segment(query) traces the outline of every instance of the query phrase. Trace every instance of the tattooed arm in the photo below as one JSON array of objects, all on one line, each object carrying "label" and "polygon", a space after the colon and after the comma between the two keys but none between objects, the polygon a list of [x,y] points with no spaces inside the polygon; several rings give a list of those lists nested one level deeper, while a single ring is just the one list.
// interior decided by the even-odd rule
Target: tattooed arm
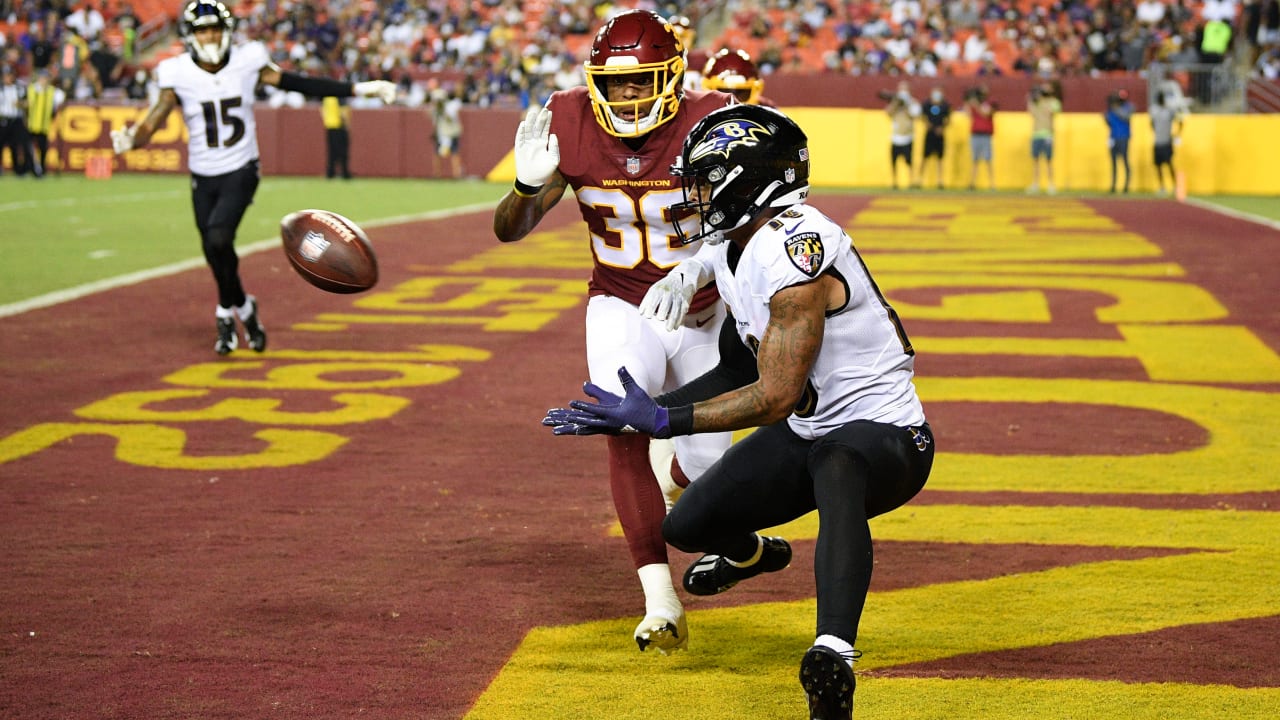
[{"label": "tattooed arm", "polygon": [[759,378],[753,383],[703,402],[693,404],[693,430],[700,433],[743,429],[771,424],[787,417],[794,409],[806,386],[809,372],[822,344],[827,308],[839,306],[844,291],[839,282],[823,274],[815,281],[786,288],[776,293],[770,300],[770,320],[756,353]]},{"label": "tattooed arm", "polygon": [[536,194],[530,196],[522,195],[512,188],[501,200],[494,213],[493,230],[498,239],[503,243],[518,241],[532,231],[546,213],[550,211],[561,199],[567,186],[567,182],[557,170],[539,189]]}]

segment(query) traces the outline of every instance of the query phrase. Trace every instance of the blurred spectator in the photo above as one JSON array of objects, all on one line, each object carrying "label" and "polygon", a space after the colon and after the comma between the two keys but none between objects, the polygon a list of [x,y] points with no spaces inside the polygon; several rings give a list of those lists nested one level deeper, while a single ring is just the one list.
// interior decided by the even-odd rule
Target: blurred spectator
[{"label": "blurred spectator", "polygon": [[932,157],[936,162],[937,188],[943,190],[943,161],[945,150],[945,133],[950,121],[951,109],[949,104],[945,99],[942,87],[936,85],[931,91],[928,101],[922,108],[922,114],[926,122],[924,141],[923,156],[915,182],[916,187],[922,186],[926,167]]},{"label": "blurred spectator", "polygon": [[1111,172],[1110,192],[1114,194],[1117,188],[1117,172],[1119,163],[1123,162],[1125,175],[1123,189],[1125,193],[1129,192],[1131,170],[1128,152],[1131,130],[1130,119],[1134,110],[1126,91],[1122,90],[1108,97],[1108,106],[1104,116],[1109,129],[1109,141]]},{"label": "blurred spectator", "polygon": [[1263,0],[1263,7],[1261,11],[1260,25],[1258,33],[1258,44],[1264,49],[1274,49],[1280,46],[1280,0]]},{"label": "blurred spectator", "polygon": [[83,0],[76,4],[74,11],[65,18],[64,23],[65,27],[74,31],[89,44],[97,42],[106,26],[105,19],[97,7],[96,3]]},{"label": "blurred spectator", "polygon": [[1032,87],[1028,100],[1028,111],[1032,119],[1031,150],[1033,181],[1027,192],[1034,193],[1040,192],[1041,182],[1041,168],[1044,167],[1045,186],[1049,195],[1056,192],[1053,170],[1054,132],[1054,123],[1056,115],[1062,111],[1062,105],[1051,82],[1044,82]]},{"label": "blurred spectator", "polygon": [[47,69],[42,69],[35,72],[32,83],[28,86],[25,95],[26,123],[30,138],[31,166],[37,179],[45,175],[50,133],[57,113],[65,99],[65,94],[51,83]]},{"label": "blurred spectator", "polygon": [[436,88],[431,95],[431,112],[435,128],[436,154],[432,176],[439,177],[443,176],[442,164],[447,163],[449,167],[449,177],[458,178],[463,177],[463,169],[461,164],[460,145],[463,129],[460,112],[462,103],[454,89]]},{"label": "blurred spectator", "polygon": [[1233,38],[1233,31],[1231,26],[1227,21],[1220,19],[1210,19],[1199,27],[1198,34],[1198,44],[1201,62],[1207,64],[1217,64],[1222,62],[1231,45]]},{"label": "blurred spectator", "polygon": [[1159,194],[1166,194],[1164,170],[1168,171],[1170,188],[1176,188],[1176,173],[1173,161],[1175,143],[1178,142],[1182,126],[1181,112],[1168,104],[1164,92],[1157,92],[1154,103],[1148,110],[1152,124],[1154,140],[1153,147],[1153,157],[1159,185]]},{"label": "blurred spectator", "polygon": [[56,53],[55,45],[51,40],[50,23],[54,22],[52,14],[47,14],[45,20],[32,22],[29,28],[28,38],[25,44],[30,59],[31,69],[35,71],[50,69]]},{"label": "blurred spectator", "polygon": [[1280,80],[1280,45],[1273,45],[1268,50],[1264,51],[1255,65],[1254,72],[1256,76],[1266,80]]},{"label": "blurred spectator", "polygon": [[1141,24],[1153,27],[1159,25],[1165,16],[1166,3],[1159,0],[1142,0],[1137,4],[1136,15],[1136,20]]},{"label": "blurred spectator", "polygon": [[133,74],[126,83],[124,88],[126,97],[132,100],[145,100],[149,99],[147,86],[149,77],[147,70],[143,68],[139,68]]},{"label": "blurred spectator", "polygon": [[950,30],[943,30],[938,38],[933,44],[932,49],[937,60],[942,63],[947,64],[952,63],[958,60],[962,57],[962,49],[960,44],[954,37]]},{"label": "blurred spectator", "polygon": [[898,189],[898,163],[900,159],[905,163],[907,182],[911,184],[915,175],[913,167],[913,148],[915,119],[920,116],[920,105],[911,94],[907,82],[903,81],[898,84],[897,93],[882,93],[882,98],[887,100],[886,110],[891,120],[891,150],[890,154],[891,168],[891,185],[893,189]]},{"label": "blurred spectator", "polygon": [[111,20],[119,28],[121,36],[120,58],[124,65],[132,65],[136,59],[137,43],[137,35],[140,23],[130,3],[123,3],[120,12]]},{"label": "blurred spectator", "polygon": [[979,164],[984,162],[987,170],[988,190],[995,190],[992,142],[994,131],[994,115],[996,107],[989,97],[989,88],[984,84],[967,90],[965,97],[965,107],[971,118],[970,143],[972,165],[969,189],[975,191]]},{"label": "blurred spectator", "polygon": [[340,172],[342,179],[352,179],[349,161],[350,151],[350,109],[343,98],[332,96],[322,97],[321,108],[322,121],[326,132],[326,177],[333,180]]},{"label": "blurred spectator", "polygon": [[978,33],[972,33],[965,41],[963,45],[962,57],[965,62],[972,63],[976,63],[981,62],[988,52],[988,45],[985,39]]},{"label": "blurred spectator", "polygon": [[0,155],[8,148],[13,171],[17,175],[23,175],[31,169],[30,142],[22,111],[23,89],[18,85],[14,69],[6,64],[0,70]]},{"label": "blurred spectator", "polygon": [[948,13],[952,26],[959,29],[970,29],[978,27],[981,21],[981,11],[976,0],[951,0],[948,6]]},{"label": "blurred spectator", "polygon": [[1206,21],[1220,20],[1230,24],[1235,22],[1238,9],[1236,0],[1205,0],[1201,9],[1201,18]]}]

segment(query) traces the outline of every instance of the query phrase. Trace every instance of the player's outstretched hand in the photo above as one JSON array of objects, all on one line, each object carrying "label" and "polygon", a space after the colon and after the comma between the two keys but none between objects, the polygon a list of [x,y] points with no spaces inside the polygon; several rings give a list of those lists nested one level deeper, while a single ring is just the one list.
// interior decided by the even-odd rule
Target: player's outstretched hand
[{"label": "player's outstretched hand", "polygon": [[678,264],[663,278],[650,286],[639,307],[640,314],[644,317],[664,322],[668,331],[674,331],[680,327],[689,309],[693,296],[701,285],[703,266],[698,260],[690,258]]},{"label": "player's outstretched hand", "polygon": [[353,91],[355,95],[362,97],[376,97],[382,100],[386,104],[393,104],[397,96],[397,88],[395,84],[389,81],[381,80],[358,82],[353,85]]},{"label": "player's outstretched hand", "polygon": [[560,160],[558,137],[550,132],[552,112],[543,105],[531,110],[520,123],[515,136],[514,155],[517,181],[523,185],[536,188],[543,186],[556,170]]},{"label": "player's outstretched hand", "polygon": [[579,435],[620,434],[621,431],[610,427],[606,421],[591,413],[586,413],[568,408],[553,408],[548,411],[542,421],[542,425],[552,427],[553,435]]},{"label": "player's outstretched hand", "polygon": [[659,406],[632,378],[623,366],[617,372],[625,393],[621,398],[589,382],[584,384],[584,393],[598,401],[594,403],[578,400],[571,401],[568,409],[559,408],[551,410],[543,420],[543,424],[553,427],[553,434],[595,434],[644,433],[656,438],[671,438],[668,409]]},{"label": "player's outstretched hand", "polygon": [[113,152],[118,155],[130,151],[133,147],[135,132],[135,128],[131,127],[126,127],[111,131],[110,135],[112,143]]}]

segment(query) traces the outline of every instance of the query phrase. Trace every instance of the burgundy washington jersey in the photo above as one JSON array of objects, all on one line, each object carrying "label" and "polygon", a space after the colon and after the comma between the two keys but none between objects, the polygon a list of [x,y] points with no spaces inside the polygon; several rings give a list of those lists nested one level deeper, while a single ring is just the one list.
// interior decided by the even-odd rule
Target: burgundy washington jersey
[{"label": "burgundy washington jersey", "polygon": [[[680,246],[672,228],[669,206],[684,199],[679,180],[671,175],[669,168],[680,154],[684,140],[695,123],[711,111],[732,102],[732,96],[716,92],[687,90],[674,118],[649,133],[640,149],[632,151],[622,140],[605,132],[595,120],[586,87],[578,87],[554,93],[546,105],[552,110],[551,131],[560,139],[560,172],[573,189],[590,235],[594,264],[588,294],[615,296],[638,306],[650,286],[681,261],[695,254],[700,244]],[[694,314],[712,305],[718,296],[713,283],[696,293],[689,313]]]}]

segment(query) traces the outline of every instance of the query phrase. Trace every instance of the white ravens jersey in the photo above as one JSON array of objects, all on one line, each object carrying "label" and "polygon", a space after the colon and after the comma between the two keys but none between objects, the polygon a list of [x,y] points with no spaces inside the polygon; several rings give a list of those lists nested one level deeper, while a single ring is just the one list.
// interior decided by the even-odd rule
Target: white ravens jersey
[{"label": "white ravens jersey", "polygon": [[906,427],[923,423],[926,419],[913,384],[914,356],[907,337],[891,307],[887,304],[844,230],[818,210],[803,204],[792,206],[759,229],[745,248],[734,271],[728,269],[729,240],[718,246],[714,257],[716,282],[721,295],[733,313],[739,337],[755,352],[770,320],[770,298],[780,290],[812,281],[826,271],[845,283],[850,298],[845,306],[827,315],[822,344],[810,373],[805,393],[789,420],[790,427],[803,438],[814,439],[854,420],[868,420]]},{"label": "white ravens jersey", "polygon": [[188,164],[191,173],[206,176],[221,175],[238,169],[259,157],[253,106],[260,70],[271,62],[266,47],[259,41],[231,47],[227,64],[213,74],[199,67],[189,53],[166,59],[157,65],[156,73],[158,88],[174,90],[181,104],[181,111],[189,133]]}]

